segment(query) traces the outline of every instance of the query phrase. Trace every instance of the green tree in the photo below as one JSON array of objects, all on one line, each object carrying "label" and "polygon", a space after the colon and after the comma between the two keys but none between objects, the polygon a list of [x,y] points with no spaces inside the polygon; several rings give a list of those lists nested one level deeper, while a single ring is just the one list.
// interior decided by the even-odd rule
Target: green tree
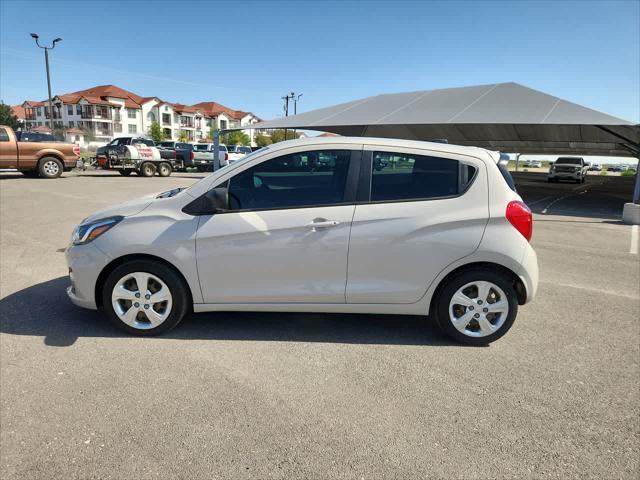
[{"label": "green tree", "polygon": [[94,142],[96,141],[95,135],[92,131],[86,128],[82,128],[84,141],[87,143]]},{"label": "green tree", "polygon": [[272,140],[270,137],[260,134],[256,136],[256,143],[258,147],[264,147],[269,145],[272,144]]},{"label": "green tree", "polygon": [[14,115],[9,105],[7,105],[0,101],[0,124],[9,126],[15,130],[21,126],[20,122],[16,115]]},{"label": "green tree", "polygon": [[187,132],[183,130],[182,130],[179,132],[178,141],[183,142],[183,143],[188,142],[189,138]]},{"label": "green tree", "polygon": [[158,143],[164,140],[165,138],[164,132],[158,122],[152,122],[148,132],[149,137],[155,142]]},{"label": "green tree", "polygon": [[230,145],[250,145],[251,140],[248,135],[241,131],[233,131],[226,135],[226,143]]},{"label": "green tree", "polygon": [[[285,140],[285,129],[276,129],[271,132],[271,137],[272,143],[277,143]],[[286,132],[286,140],[290,140],[298,138],[300,134],[295,132],[289,128]]]}]

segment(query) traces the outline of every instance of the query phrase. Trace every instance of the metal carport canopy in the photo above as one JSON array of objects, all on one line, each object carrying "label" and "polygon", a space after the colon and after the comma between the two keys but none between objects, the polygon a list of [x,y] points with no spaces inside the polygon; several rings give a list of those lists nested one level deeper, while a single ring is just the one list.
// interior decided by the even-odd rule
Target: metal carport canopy
[{"label": "metal carport canopy", "polygon": [[421,140],[445,139],[452,144],[477,146],[505,152],[522,153],[575,154],[613,156],[639,156],[640,125],[603,113],[515,83],[496,84],[380,95],[251,125],[250,129],[294,129],[317,130],[350,136],[398,138]]}]

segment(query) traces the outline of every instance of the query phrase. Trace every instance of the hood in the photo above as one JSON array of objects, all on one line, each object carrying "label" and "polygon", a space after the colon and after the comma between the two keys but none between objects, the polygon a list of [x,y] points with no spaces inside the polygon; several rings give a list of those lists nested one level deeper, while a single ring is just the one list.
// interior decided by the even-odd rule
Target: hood
[{"label": "hood", "polygon": [[108,217],[120,215],[125,217],[135,215],[141,212],[151,204],[156,198],[158,194],[156,193],[116,205],[93,213],[85,219],[83,223]]}]

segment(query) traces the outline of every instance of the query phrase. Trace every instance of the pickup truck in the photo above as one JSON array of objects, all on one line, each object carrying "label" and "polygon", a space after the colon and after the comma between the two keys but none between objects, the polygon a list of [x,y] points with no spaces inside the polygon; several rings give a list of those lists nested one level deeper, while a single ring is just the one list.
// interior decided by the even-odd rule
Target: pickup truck
[{"label": "pickup truck", "polygon": [[[212,170],[213,168],[214,152],[214,143],[201,143],[193,145],[194,161],[194,165],[199,171]],[[219,145],[219,163],[221,167],[229,164],[228,153],[225,145]]]},{"label": "pickup truck", "polygon": [[589,167],[589,164],[580,157],[559,157],[550,167],[547,178],[547,182],[557,182],[562,179],[567,180],[572,180],[578,183],[584,183],[586,178]]},{"label": "pickup truck", "polygon": [[161,176],[168,176],[177,168],[175,152],[157,148],[153,140],[140,137],[119,137],[104,146],[97,149],[96,156],[99,166],[104,169],[117,170],[122,176],[127,176],[134,172],[141,176],[149,177],[155,175],[156,171]]},{"label": "pickup truck", "polygon": [[175,152],[176,163],[178,169],[183,170],[187,168],[195,167],[194,161],[195,157],[194,153],[193,144],[174,141],[164,141],[158,143],[158,149]]},{"label": "pickup truck", "polygon": [[230,162],[239,160],[243,158],[248,154],[252,153],[252,149],[248,146],[238,145],[227,145],[226,147],[228,151],[228,159]]},{"label": "pickup truck", "polygon": [[77,166],[80,155],[80,147],[74,144],[54,141],[19,141],[12,128],[0,125],[0,168],[17,169],[28,177],[57,178],[61,175],[63,171],[68,171]]}]

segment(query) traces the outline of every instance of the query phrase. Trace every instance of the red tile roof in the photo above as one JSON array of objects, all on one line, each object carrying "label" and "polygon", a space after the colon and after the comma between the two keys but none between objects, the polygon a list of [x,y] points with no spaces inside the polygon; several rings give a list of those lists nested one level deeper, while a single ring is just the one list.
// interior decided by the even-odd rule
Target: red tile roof
[{"label": "red tile roof", "polygon": [[71,134],[86,134],[86,132],[80,129],[76,128],[68,128],[67,130],[66,128],[66,133]]},{"label": "red tile roof", "polygon": [[12,113],[19,119],[24,120],[26,117],[26,112],[25,108],[19,105],[18,105],[10,107]]},{"label": "red tile roof", "polygon": [[32,128],[31,131],[39,133],[51,133],[51,129],[49,127],[43,126],[37,126],[39,127]]}]

